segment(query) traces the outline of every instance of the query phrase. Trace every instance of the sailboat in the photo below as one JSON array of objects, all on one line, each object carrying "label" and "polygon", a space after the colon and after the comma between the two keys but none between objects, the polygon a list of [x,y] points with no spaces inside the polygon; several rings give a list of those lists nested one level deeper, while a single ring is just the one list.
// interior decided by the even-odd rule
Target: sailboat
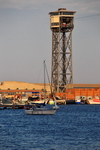
[{"label": "sailboat", "polygon": [[[45,65],[46,71],[47,72],[48,80],[49,81],[50,89],[51,90],[52,99],[49,99],[49,103],[50,105],[55,105],[53,106],[53,109],[58,110],[59,109],[59,106],[57,105],[57,103],[56,103],[56,98],[52,92],[52,88],[51,89],[50,80],[49,80],[49,75],[48,75],[47,67],[46,67],[46,64],[44,64]],[[44,70],[44,74],[45,74],[45,70]],[[45,78],[44,78],[44,81],[45,81]],[[44,84],[44,85],[46,85]],[[44,62],[45,63],[45,62]],[[45,83],[45,82],[44,82]],[[45,86],[44,86],[45,87]],[[44,89],[45,89],[45,88]]]},{"label": "sailboat", "polygon": [[47,108],[46,105],[41,103],[42,104],[36,104],[36,103],[32,106],[28,106],[27,104],[25,111],[26,114],[33,115],[53,115],[56,111],[56,109],[51,108]]},{"label": "sailboat", "polygon": [[[49,108],[51,107],[47,107],[47,105],[45,101],[45,99],[44,102],[45,103],[32,103],[31,107],[30,105],[26,105],[25,109],[25,113],[31,115],[52,115],[56,112],[57,108],[56,110],[57,106],[55,102],[55,107],[53,108],[54,107]],[[44,100],[46,97],[45,92],[46,91],[45,88],[45,74],[44,76]],[[45,60],[44,62],[44,75],[45,73]]]}]

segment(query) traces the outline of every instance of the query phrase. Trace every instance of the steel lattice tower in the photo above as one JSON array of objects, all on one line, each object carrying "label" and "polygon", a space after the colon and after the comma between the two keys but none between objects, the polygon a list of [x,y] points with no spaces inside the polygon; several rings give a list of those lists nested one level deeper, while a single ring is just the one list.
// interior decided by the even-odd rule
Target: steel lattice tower
[{"label": "steel lattice tower", "polygon": [[50,28],[52,31],[52,60],[51,77],[51,86],[52,86],[54,91],[57,92],[64,92],[67,84],[72,84],[73,82],[72,62],[72,31],[74,27],[74,25],[73,23],[75,11],[69,11],[64,8],[61,8],[57,10],[59,11],[50,12],[49,14],[50,16]]}]

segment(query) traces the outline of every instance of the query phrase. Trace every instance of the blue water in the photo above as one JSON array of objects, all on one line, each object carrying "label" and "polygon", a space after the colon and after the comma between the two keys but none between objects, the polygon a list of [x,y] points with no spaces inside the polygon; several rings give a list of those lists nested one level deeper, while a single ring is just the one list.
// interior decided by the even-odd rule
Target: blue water
[{"label": "blue water", "polygon": [[0,150],[100,150],[100,105],[60,105],[60,109],[53,115],[27,115],[25,114],[23,109],[10,109],[0,110]]}]

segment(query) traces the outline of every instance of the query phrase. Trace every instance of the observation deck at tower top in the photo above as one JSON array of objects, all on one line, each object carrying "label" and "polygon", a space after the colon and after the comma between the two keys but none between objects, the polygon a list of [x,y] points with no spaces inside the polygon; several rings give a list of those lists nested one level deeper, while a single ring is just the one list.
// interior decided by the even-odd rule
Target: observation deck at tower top
[{"label": "observation deck at tower top", "polygon": [[67,16],[68,15],[70,17],[75,16],[73,15],[77,12],[75,11],[66,10],[66,8],[59,8],[57,11],[49,12],[49,15],[52,16],[58,15],[63,16]]},{"label": "observation deck at tower top", "polygon": [[67,32],[69,32],[69,29],[73,29],[74,25],[73,23],[74,15],[76,12],[74,11],[70,11],[65,9],[67,8],[60,8],[56,11],[54,11],[49,13],[50,17],[50,26],[51,30],[58,32],[59,32],[59,28],[60,30],[64,30],[67,29]]}]

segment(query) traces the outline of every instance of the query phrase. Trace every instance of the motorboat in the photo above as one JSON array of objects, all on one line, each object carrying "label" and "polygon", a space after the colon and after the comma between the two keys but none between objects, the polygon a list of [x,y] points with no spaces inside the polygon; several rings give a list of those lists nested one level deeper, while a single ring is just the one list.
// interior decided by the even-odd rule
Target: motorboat
[{"label": "motorboat", "polygon": [[81,104],[81,99],[76,99],[75,102],[75,104]]},{"label": "motorboat", "polygon": [[79,97],[75,99],[75,104],[85,104],[85,102],[84,98],[80,97]]},{"label": "motorboat", "polygon": [[88,99],[87,102],[89,104],[100,104],[100,99]]}]

